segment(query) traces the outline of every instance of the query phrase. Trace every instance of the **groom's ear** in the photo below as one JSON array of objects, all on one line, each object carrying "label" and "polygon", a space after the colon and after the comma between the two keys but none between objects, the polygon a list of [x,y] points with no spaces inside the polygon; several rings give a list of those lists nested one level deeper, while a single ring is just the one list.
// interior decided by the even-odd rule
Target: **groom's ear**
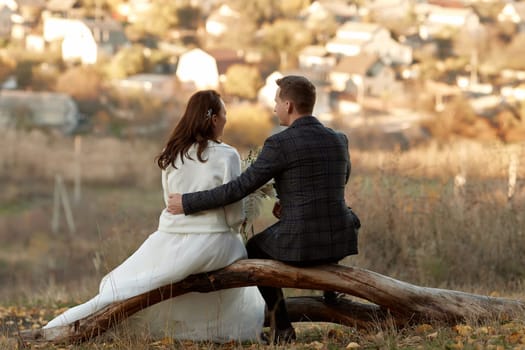
[{"label": "groom's ear", "polygon": [[287,101],[287,113],[289,114],[293,112],[294,108],[293,102],[291,101]]}]

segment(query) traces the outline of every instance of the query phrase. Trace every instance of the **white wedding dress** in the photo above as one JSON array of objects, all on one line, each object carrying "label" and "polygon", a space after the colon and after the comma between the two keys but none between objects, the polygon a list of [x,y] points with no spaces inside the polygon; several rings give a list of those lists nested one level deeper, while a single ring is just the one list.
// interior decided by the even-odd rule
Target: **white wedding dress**
[{"label": "white wedding dress", "polygon": [[[167,284],[182,280],[189,275],[216,270],[246,257],[246,250],[238,231],[243,218],[242,202],[188,216],[169,214],[165,209],[160,217],[158,230],[149,236],[136,252],[102,279],[98,295],[85,303],[72,308],[50,321],[44,328],[44,337],[51,339],[63,331],[64,327],[101,309],[114,302],[124,300]],[[134,314],[118,326],[137,334],[146,334],[154,338],[171,337],[177,339],[199,340],[219,342],[257,340],[263,328],[265,303],[256,287],[245,287],[206,293],[190,293],[161,302]],[[183,164],[178,160],[175,168],[170,167],[161,174],[166,205],[168,193],[184,193],[208,189],[227,182],[240,174],[240,159],[236,150],[225,144],[210,143],[204,155],[206,162],[197,161],[195,146],[190,149],[189,154],[193,160],[185,158]]]}]

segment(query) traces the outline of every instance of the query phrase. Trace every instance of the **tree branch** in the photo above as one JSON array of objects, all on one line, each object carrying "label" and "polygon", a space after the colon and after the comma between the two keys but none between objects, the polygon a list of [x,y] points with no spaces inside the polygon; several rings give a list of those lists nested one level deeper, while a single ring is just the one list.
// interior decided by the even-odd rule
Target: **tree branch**
[{"label": "tree branch", "polygon": [[327,265],[305,268],[294,267],[277,261],[269,260],[250,259],[238,261],[231,265],[216,271],[190,276],[182,281],[115,303],[93,314],[70,325],[58,328],[23,332],[22,336],[24,340],[45,340],[63,343],[80,342],[101,334],[122,320],[138,311],[161,301],[190,292],[209,292],[224,289],[257,285],[277,287],[337,291],[367,300],[373,304],[358,303],[343,298],[334,304],[326,304],[319,298],[288,298],[287,303],[292,321],[322,321],[333,322],[356,327],[366,327],[389,320],[400,326],[416,322],[430,321],[447,323],[470,319],[510,318],[525,311],[524,301],[490,297],[450,290],[421,287],[397,280],[362,268],[337,265]]}]

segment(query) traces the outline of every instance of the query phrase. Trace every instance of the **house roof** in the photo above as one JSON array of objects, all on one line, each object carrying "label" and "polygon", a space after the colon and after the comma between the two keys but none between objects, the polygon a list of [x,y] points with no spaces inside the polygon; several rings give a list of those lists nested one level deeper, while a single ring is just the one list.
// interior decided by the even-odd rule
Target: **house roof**
[{"label": "house roof", "polygon": [[15,90],[13,91],[3,91],[0,97],[0,109],[3,111],[0,114],[0,124],[9,123],[10,119],[17,116],[13,112],[17,107],[23,106],[32,112],[32,121],[35,125],[60,126],[70,126],[65,129],[71,131],[77,123],[78,115],[77,105],[71,97],[65,94],[52,92],[34,92]]},{"label": "house roof", "polygon": [[287,70],[283,72],[283,76],[290,75],[300,75],[305,77],[313,83],[316,87],[316,88],[320,88],[329,84],[329,83],[324,72],[321,72],[310,69],[298,68],[297,69]]},{"label": "house roof", "polygon": [[173,80],[174,78],[173,76],[164,74],[142,73],[130,76],[124,79],[120,79],[123,81],[125,80],[129,81],[144,82],[163,82]]},{"label": "house roof", "polygon": [[330,1],[326,1],[322,3],[323,7],[337,16],[344,17],[349,17],[356,16],[358,12],[357,8],[355,4],[348,4],[348,1],[336,0],[332,0]]},{"label": "house roof", "polygon": [[364,46],[369,41],[368,39],[364,40],[356,39],[350,39],[337,37],[333,39],[328,42],[332,45],[334,45],[355,46],[360,47]]},{"label": "house roof", "polygon": [[374,65],[378,64],[383,65],[378,56],[370,54],[362,54],[355,56],[347,56],[342,58],[339,62],[332,70],[334,72],[338,72],[352,74],[356,74],[364,76],[374,76],[375,74]]},{"label": "house roof", "polygon": [[4,9],[6,8],[11,10],[12,11],[16,11],[18,7],[18,5],[16,1],[14,0],[2,0],[4,1],[0,1],[0,8]]},{"label": "house roof", "polygon": [[301,11],[301,16],[319,15],[322,17],[329,13],[335,16],[340,17],[347,17],[349,18],[357,15],[357,9],[355,5],[350,5],[346,2],[341,0],[322,1],[315,1],[309,6]]},{"label": "house roof", "polygon": [[[83,19],[81,20],[89,29],[93,34],[95,41],[99,43],[107,43],[119,46],[128,43],[127,37],[120,23],[110,18],[104,18],[102,19]],[[100,35],[100,32],[108,32],[108,36]],[[95,33],[99,33],[98,35]]]},{"label": "house roof", "polygon": [[447,23],[452,22],[457,22],[457,19],[463,19],[470,15],[476,15],[472,9],[468,8],[450,8],[438,6],[433,6],[430,10],[428,15],[430,20],[434,21]]},{"label": "house roof", "polygon": [[525,20],[525,2],[513,2],[515,3],[510,3],[506,5],[509,6],[513,6],[515,11],[522,20]]},{"label": "house roof", "polygon": [[328,55],[328,51],[326,50],[325,46],[319,45],[309,45],[304,48],[300,51],[300,55],[310,56],[323,57],[327,55]]},{"label": "house roof", "polygon": [[381,29],[382,29],[382,26],[376,23],[357,22],[353,21],[347,21],[339,28],[338,32],[349,32],[368,33],[372,34]]},{"label": "house roof", "polygon": [[82,22],[84,22],[88,28],[92,29],[96,28],[102,30],[114,30],[119,31],[123,30],[123,28],[121,24],[115,20],[105,17],[107,18],[97,19],[82,19]]},{"label": "house roof", "polygon": [[214,49],[206,51],[213,57],[214,57],[217,63],[217,67],[219,74],[225,74],[229,67],[235,64],[241,64],[245,63],[245,61],[241,54],[237,51],[232,49],[226,49]]},{"label": "house roof", "polygon": [[428,0],[429,5],[430,4],[437,5],[442,7],[451,8],[467,8],[467,7],[463,1],[459,0]]},{"label": "house roof", "polygon": [[55,11],[65,11],[70,10],[73,8],[78,7],[78,0],[49,0],[46,6],[48,10]]},{"label": "house roof", "polygon": [[208,20],[216,21],[221,22],[234,20],[238,20],[241,16],[239,12],[233,9],[227,5],[223,3],[217,10],[213,12],[209,15]]},{"label": "house roof", "polygon": [[10,20],[11,20],[11,15],[17,12],[14,10],[7,6],[0,5],[0,14],[6,17]]},{"label": "house roof", "polygon": [[44,0],[16,0],[16,3],[17,1],[19,7],[22,6],[31,6],[38,7],[42,8],[46,6],[46,1]]}]

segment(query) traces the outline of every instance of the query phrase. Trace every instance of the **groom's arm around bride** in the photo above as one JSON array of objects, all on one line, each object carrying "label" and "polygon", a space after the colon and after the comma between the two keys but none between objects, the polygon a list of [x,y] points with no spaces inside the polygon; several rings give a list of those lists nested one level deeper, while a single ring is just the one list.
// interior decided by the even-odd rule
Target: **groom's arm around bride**
[{"label": "groom's arm around bride", "polygon": [[[280,220],[249,240],[246,245],[249,258],[273,259],[297,266],[308,266],[336,262],[349,255],[357,254],[357,231],[355,216],[345,203],[345,186],[349,178],[351,167],[347,136],[325,127],[312,114],[316,97],[315,86],[303,76],[286,76],[278,80],[274,111],[282,126],[289,126],[285,130],[268,138],[255,162],[235,180],[210,190],[192,193],[170,195],[168,210],[174,214],[190,214],[235,202],[246,196],[273,178],[280,203]],[[284,342],[295,339],[295,333],[287,314],[282,291],[278,288],[258,287],[266,302],[270,314],[272,342]]]}]

